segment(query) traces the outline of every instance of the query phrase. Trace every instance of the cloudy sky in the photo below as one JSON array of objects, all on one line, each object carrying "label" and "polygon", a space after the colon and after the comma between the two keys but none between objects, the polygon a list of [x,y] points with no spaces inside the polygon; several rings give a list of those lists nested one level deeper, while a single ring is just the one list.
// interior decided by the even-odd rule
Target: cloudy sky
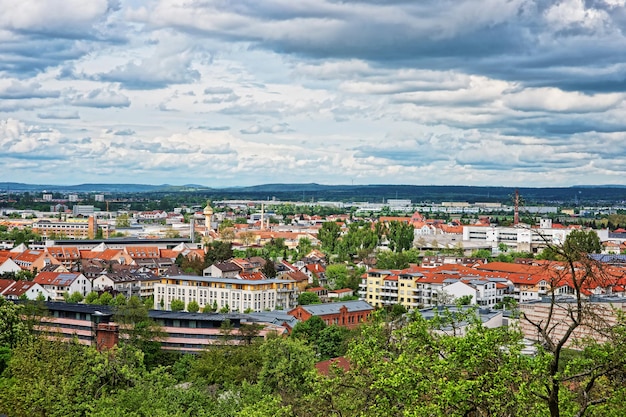
[{"label": "cloudy sky", "polygon": [[0,0],[0,180],[44,184],[112,183],[199,184],[213,187],[275,183],[370,184],[377,183],[431,185],[564,186],[579,184],[626,184],[626,0],[177,0]]}]

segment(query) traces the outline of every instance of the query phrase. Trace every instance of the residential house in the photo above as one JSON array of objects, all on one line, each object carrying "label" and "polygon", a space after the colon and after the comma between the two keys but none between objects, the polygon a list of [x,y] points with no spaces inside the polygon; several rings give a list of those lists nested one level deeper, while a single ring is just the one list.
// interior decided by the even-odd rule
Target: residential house
[{"label": "residential house", "polygon": [[226,278],[236,278],[240,272],[242,272],[241,268],[236,264],[232,262],[222,262],[220,263],[216,263],[208,267],[203,270],[203,276],[207,277]]},{"label": "residential house", "polygon": [[327,302],[328,300],[328,291],[326,288],[322,287],[312,287],[306,289],[305,292],[315,293],[322,302]]},{"label": "residential house", "polygon": [[327,295],[329,299],[337,299],[345,297],[350,297],[354,295],[354,290],[350,288],[342,288],[344,289],[330,290],[329,290]]},{"label": "residential house", "polygon": [[3,290],[0,288],[0,295],[10,300],[17,300],[22,298],[26,298],[30,300],[35,300],[42,295],[46,301],[51,295],[40,285],[34,282],[28,281],[14,281],[13,284]]},{"label": "residential house", "polygon": [[41,250],[25,250],[25,251],[13,257],[13,261],[23,269],[28,271],[33,272],[39,271],[49,264],[61,264],[55,258],[45,251]]},{"label": "residential house", "polygon": [[313,284],[316,280],[319,286],[327,286],[326,270],[324,266],[320,263],[309,263],[301,267],[300,271],[304,272],[309,278],[309,283]]},{"label": "residential house", "polygon": [[9,257],[0,257],[0,276],[4,274],[14,274],[22,270],[22,269],[14,260]]},{"label": "residential house", "polygon": [[304,273],[300,271],[291,271],[293,272],[288,272],[278,275],[278,279],[285,279],[295,281],[297,287],[299,292],[305,292],[309,284],[309,277]]},{"label": "residential house", "polygon": [[234,258],[229,261],[236,265],[240,268],[241,272],[247,273],[256,272],[260,272],[266,264],[266,260],[261,257],[252,257],[247,259],[239,258]]},{"label": "residential house", "polygon": [[77,267],[81,260],[81,255],[79,249],[75,247],[51,246],[50,247],[46,247],[46,251],[60,263],[70,270],[75,267]]},{"label": "residential house", "polygon": [[92,291],[92,286],[90,280],[85,277],[82,273],[46,272],[40,272],[34,277],[34,282],[40,285],[50,294],[51,300],[56,301],[63,301],[65,293],[71,294],[77,292],[85,296]]}]

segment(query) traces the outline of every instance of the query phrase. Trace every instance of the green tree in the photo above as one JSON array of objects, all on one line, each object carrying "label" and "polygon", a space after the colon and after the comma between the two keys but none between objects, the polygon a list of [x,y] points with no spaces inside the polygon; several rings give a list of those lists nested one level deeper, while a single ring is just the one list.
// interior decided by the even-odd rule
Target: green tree
[{"label": "green tree", "polygon": [[143,367],[141,360],[142,355],[134,350],[116,350],[101,354],[94,348],[82,346],[76,341],[70,342],[52,341],[42,338],[34,338],[20,345],[20,355],[12,355],[7,371],[12,377],[8,385],[0,389],[0,411],[15,417],[36,416],[67,417],[80,417],[88,415],[93,411],[94,402],[113,393],[138,383]]},{"label": "green tree", "polygon": [[148,309],[138,296],[133,296],[123,305],[116,305],[114,311],[114,321],[120,324],[120,344],[124,345],[128,345],[143,352],[144,356],[144,363],[150,368],[156,367],[161,353],[161,341],[165,336],[160,326],[153,320],[149,316]]},{"label": "green tree", "polygon": [[433,416],[437,417],[542,415],[534,412],[537,404],[536,398],[528,394],[523,384],[524,376],[528,371],[527,358],[520,355],[521,335],[504,329],[488,329],[470,318],[465,333],[459,336],[452,336],[438,330],[438,324],[428,322],[416,314],[407,325],[393,331],[380,320],[361,327],[361,333],[351,343],[346,355],[350,363],[348,371],[337,370],[328,376],[317,376],[309,386],[310,392],[301,408],[313,409],[311,416],[322,416],[331,409],[336,416]]},{"label": "green tree", "polygon": [[277,273],[274,262],[268,257],[265,258],[265,263],[263,267],[261,272],[268,278],[275,278],[277,275]]},{"label": "green tree", "polygon": [[126,228],[130,227],[130,218],[128,214],[121,214],[116,217],[116,228]]},{"label": "green tree", "polygon": [[344,327],[341,327],[336,325],[332,325],[322,329],[315,343],[316,349],[320,359],[324,360],[337,357],[342,356],[346,353],[348,346],[348,340],[350,335],[350,331]]},{"label": "green tree", "polygon": [[299,322],[293,328],[290,336],[295,338],[299,338],[304,340],[311,344],[315,344],[319,338],[321,332],[327,327],[324,321],[320,317],[316,316],[311,316],[308,320]]},{"label": "green tree", "polygon": [[200,307],[197,301],[193,300],[189,302],[187,306],[187,311],[191,313],[195,313],[199,311]]},{"label": "green tree", "polygon": [[318,238],[322,245],[322,249],[327,251],[329,253],[335,253],[335,248],[337,244],[341,231],[339,224],[335,222],[324,222],[321,227],[318,233]]},{"label": "green tree", "polygon": [[401,252],[399,253],[391,251],[385,250],[381,250],[377,252],[376,258],[377,260],[376,267],[382,269],[404,269],[409,267],[409,260],[405,252]]},{"label": "green tree", "polygon": [[245,381],[252,383],[256,383],[258,378],[258,374],[262,365],[262,359],[258,345],[254,344],[250,345],[228,345],[212,346],[203,351],[196,360],[192,362],[190,373],[191,379],[207,385],[212,385],[225,386],[238,385]]},{"label": "green tree", "polygon": [[471,255],[472,258],[491,259],[492,255],[492,254],[491,250],[485,249],[479,249],[474,251],[473,251]]},{"label": "green tree", "polygon": [[316,293],[310,292],[302,292],[298,297],[297,301],[298,305],[320,304],[321,302],[318,295]]},{"label": "green tree", "polygon": [[173,299],[171,302],[171,308],[170,306],[171,311],[178,312],[183,311],[185,308],[185,304],[183,300],[177,299]]},{"label": "green tree", "polygon": [[265,258],[271,259],[286,258],[287,248],[284,238],[272,238],[270,242],[264,245],[263,250]]},{"label": "green tree", "polygon": [[275,337],[267,340],[260,348],[262,359],[262,366],[259,375],[259,381],[262,386],[282,396],[283,400],[289,400],[308,391],[311,379],[314,374],[314,368],[315,358],[313,350],[303,341],[296,338],[285,338]]},{"label": "green tree", "polygon": [[331,264],[326,267],[326,277],[330,285],[331,289],[341,289],[347,287],[348,275],[348,267],[344,264]]},{"label": "green tree", "polygon": [[414,238],[414,227],[410,224],[403,222],[393,221],[389,223],[387,234],[387,238],[389,242],[389,247],[392,251],[401,252],[410,249],[412,246]]},{"label": "green tree", "polygon": [[602,247],[598,234],[592,230],[584,231],[586,230],[573,230],[567,236],[563,245],[563,251],[566,252],[560,254],[562,258],[566,260],[572,258],[578,260],[585,257],[589,254],[601,253]]},{"label": "green tree", "polygon": [[90,304],[96,304],[97,301],[99,297],[99,295],[97,292],[93,291],[92,290],[85,298],[85,303]]},{"label": "green tree", "polygon": [[83,295],[80,292],[76,291],[67,297],[67,302],[72,303],[79,303],[83,301],[84,299]]},{"label": "green tree", "polygon": [[298,240],[297,251],[298,251],[298,255],[299,257],[303,257],[310,253],[313,247],[311,240],[309,238],[303,237]]},{"label": "green tree", "polygon": [[[551,416],[574,415],[580,416],[593,413],[597,406],[615,401],[615,395],[621,395],[618,391],[609,389],[604,382],[618,378],[626,378],[626,320],[622,312],[617,312],[617,326],[606,318],[608,312],[601,306],[590,302],[585,295],[587,288],[611,286],[621,278],[598,262],[590,258],[587,254],[600,249],[599,240],[595,232],[581,230],[570,233],[562,245],[557,245],[548,239],[544,239],[548,249],[560,262],[547,264],[545,273],[549,282],[549,300],[548,313],[544,319],[538,320],[523,313],[520,318],[534,328],[540,341],[540,346],[536,359],[537,365],[532,375],[536,377],[532,389],[536,396],[544,401]],[[571,362],[566,355],[568,346],[572,343],[578,330],[587,325],[604,338],[603,342],[590,337],[585,341],[581,353]],[[573,301],[564,303],[559,301],[557,290],[563,282],[567,282],[573,290]],[[564,310],[568,319],[564,320],[555,312]]]},{"label": "green tree", "polygon": [[337,244],[335,248],[337,253],[340,255],[340,259],[345,260],[350,260],[359,254],[367,254],[377,246],[379,241],[376,233],[373,229],[371,223],[362,221],[360,222],[354,222],[349,225],[348,231]]},{"label": "green tree", "polygon": [[[127,299],[125,295],[120,293],[121,294],[117,294],[115,298],[111,301],[111,305],[116,306],[122,306],[126,304],[128,300]],[[152,303],[149,305],[153,305]]]},{"label": "green tree", "polygon": [[28,329],[27,325],[21,316],[21,315],[25,307],[6,300],[0,295],[0,347],[4,346],[9,348],[13,348],[28,337]]},{"label": "green tree", "polygon": [[103,292],[99,297],[96,303],[94,304],[103,305],[111,305],[113,301],[113,297],[110,293],[106,292]]},{"label": "green tree", "polygon": [[391,312],[390,310],[391,317],[392,319],[396,319],[401,317],[402,316],[407,313],[407,310],[403,305],[399,304],[393,304],[391,307]]},{"label": "green tree", "polygon": [[464,295],[457,299],[457,304],[462,305],[470,305],[472,300],[473,296],[468,294],[469,295]]},{"label": "green tree", "polygon": [[216,301],[215,301],[211,304],[206,304],[202,311],[204,313],[213,313],[217,312],[218,308]]},{"label": "green tree", "polygon": [[227,260],[232,258],[233,254],[230,242],[224,241],[213,241],[208,244],[206,248],[206,252],[204,262],[205,267],[209,266],[217,262],[223,262]]},{"label": "green tree", "polygon": [[224,229],[230,228],[232,229],[233,228],[235,223],[232,220],[228,219],[224,219],[220,224],[218,227],[218,231],[221,233]]}]

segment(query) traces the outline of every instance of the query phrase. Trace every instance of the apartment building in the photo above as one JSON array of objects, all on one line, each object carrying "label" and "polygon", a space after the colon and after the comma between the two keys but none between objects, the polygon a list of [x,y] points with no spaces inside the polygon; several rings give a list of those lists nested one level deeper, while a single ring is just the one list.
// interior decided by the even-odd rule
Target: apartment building
[{"label": "apartment building", "polygon": [[[162,350],[170,350],[185,353],[198,353],[210,345],[223,343],[228,337],[228,343],[234,344],[245,343],[250,335],[243,334],[240,330],[243,325],[255,323],[261,325],[255,337],[264,338],[271,334],[287,334],[287,328],[250,315],[238,314],[211,314],[159,311],[150,310],[148,316],[159,325],[166,336],[160,341]],[[79,343],[91,346],[100,345],[112,332],[116,333],[114,340],[125,337],[119,334],[119,327],[113,322],[114,316],[112,308],[108,306],[54,302],[46,302],[45,307],[46,314],[42,315],[34,328],[38,333],[60,340],[68,341],[76,339]],[[227,319],[229,323],[230,330],[226,336],[222,326]]]},{"label": "apartment building", "polygon": [[547,246],[547,242],[555,244],[561,244],[573,229],[564,227],[559,225],[553,225],[549,219],[542,219],[540,223],[540,227],[531,227],[520,225],[513,227],[504,227],[485,225],[463,226],[463,242],[476,242],[489,243],[495,250],[501,244],[505,244],[514,251],[535,253],[540,251]]},{"label": "apartment building", "polygon": [[187,305],[192,301],[196,301],[201,307],[217,305],[218,309],[227,308],[232,312],[250,310],[258,312],[266,310],[289,309],[297,305],[298,290],[295,281],[283,279],[270,279],[246,280],[235,278],[205,277],[181,275],[181,276],[162,277],[159,283],[154,284],[154,309],[170,310],[172,300],[181,300]]},{"label": "apartment building", "polygon": [[95,218],[92,216],[86,220],[56,221],[46,219],[37,221],[32,224],[32,231],[45,237],[64,236],[74,239],[93,239],[96,235],[98,227]]},{"label": "apartment building", "polygon": [[[609,326],[617,325],[619,320],[617,315],[626,312],[626,298],[615,296],[592,296],[584,302],[585,313],[583,320],[575,330],[565,346],[575,349],[578,342],[590,337],[600,342],[606,341],[606,336],[597,331],[599,320]],[[554,341],[563,338],[572,322],[572,312],[578,308],[574,297],[557,297],[553,303],[550,297],[544,297],[540,299],[519,305],[520,312],[534,323],[544,322],[549,319],[554,323],[550,330],[550,336]],[[537,330],[528,320],[519,319],[520,329],[526,338],[535,341],[543,341]]]},{"label": "apartment building", "polygon": [[443,287],[444,277],[427,276],[414,269],[410,268],[405,270],[379,270],[373,269],[367,272],[362,278],[359,288],[359,298],[367,302],[374,307],[379,308],[396,304],[400,304],[408,309],[412,309],[427,305],[437,304],[438,291]]}]

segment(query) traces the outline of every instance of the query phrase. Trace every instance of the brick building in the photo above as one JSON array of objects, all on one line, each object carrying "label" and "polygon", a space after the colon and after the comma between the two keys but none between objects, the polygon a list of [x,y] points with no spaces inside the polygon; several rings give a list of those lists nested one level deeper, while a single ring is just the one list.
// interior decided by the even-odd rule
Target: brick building
[{"label": "brick building", "polygon": [[305,305],[298,306],[287,313],[304,322],[313,316],[317,316],[324,320],[327,325],[337,325],[343,327],[352,328],[368,320],[374,308],[366,302],[361,300],[357,301],[351,301],[332,303]]}]

